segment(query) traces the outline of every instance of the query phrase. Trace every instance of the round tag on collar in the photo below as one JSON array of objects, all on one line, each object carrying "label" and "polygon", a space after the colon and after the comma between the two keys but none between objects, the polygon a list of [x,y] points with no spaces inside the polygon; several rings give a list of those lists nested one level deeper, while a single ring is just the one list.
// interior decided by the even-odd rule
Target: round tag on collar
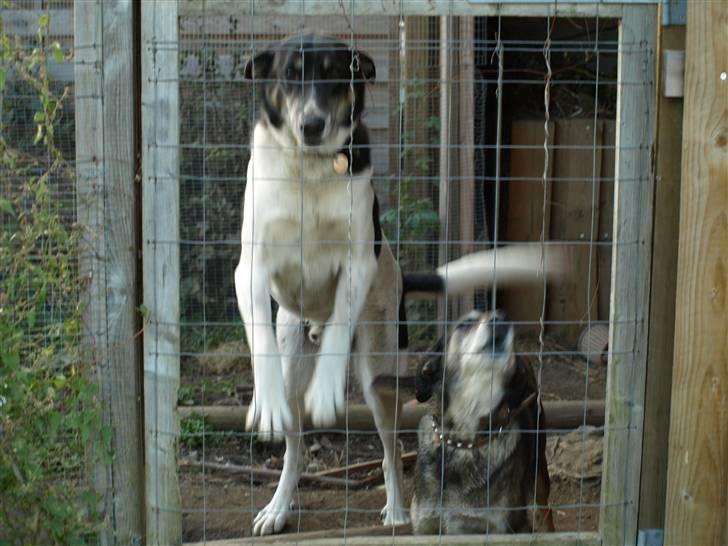
[{"label": "round tag on collar", "polygon": [[333,168],[336,174],[341,175],[345,174],[347,171],[349,166],[349,162],[347,156],[343,153],[337,153],[333,161]]}]

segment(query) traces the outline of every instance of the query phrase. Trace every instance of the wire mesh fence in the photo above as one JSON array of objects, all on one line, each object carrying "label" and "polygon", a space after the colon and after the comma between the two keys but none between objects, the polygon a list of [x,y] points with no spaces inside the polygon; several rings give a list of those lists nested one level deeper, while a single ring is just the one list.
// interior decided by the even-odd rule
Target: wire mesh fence
[{"label": "wire mesh fence", "polygon": [[[234,466],[281,470],[284,449],[255,442],[255,434],[242,431],[243,410],[253,398],[253,379],[231,284],[239,247],[240,201],[245,188],[251,129],[260,115],[260,97],[242,71],[251,55],[307,28],[334,35],[371,55],[377,67],[377,78],[367,91],[367,109],[362,121],[370,128],[374,186],[380,199],[382,227],[405,272],[430,271],[443,262],[471,252],[505,244],[561,241],[571,246],[570,266],[581,278],[563,285],[477,291],[442,308],[430,302],[407,302],[411,373],[440,333],[449,331],[459,316],[473,307],[503,307],[518,327],[517,353],[537,371],[541,400],[578,402],[584,413],[576,432],[556,426],[546,430],[552,476],[551,504],[559,530],[597,530],[600,502],[601,428],[588,425],[588,404],[605,400],[605,348],[596,337],[608,323],[613,199],[616,100],[619,86],[617,75],[618,21],[610,18],[541,18],[365,16],[254,15],[242,17],[206,11],[204,4],[195,14],[180,17],[181,171],[182,243],[182,405],[223,405],[240,420],[234,430],[218,431],[214,423],[189,410],[182,431],[182,498],[186,537],[202,540],[249,532],[252,519],[273,494],[270,476]],[[383,456],[374,428],[367,430],[307,431],[303,473],[346,476],[342,492],[307,477],[294,494],[289,531],[305,531],[376,524],[385,495],[371,489],[381,478],[380,468],[367,467],[362,475],[346,467]],[[417,450],[416,425],[399,432],[405,452]],[[361,388],[352,377],[348,392],[348,404],[364,404]],[[598,345],[579,348],[580,335]],[[412,468],[405,473],[409,488]]]},{"label": "wire mesh fence", "polygon": [[[538,402],[536,420],[504,436],[533,438],[533,445],[509,463],[507,482],[511,488],[530,487],[527,502],[506,501],[497,493],[488,448],[483,446],[477,482],[487,493],[475,512],[487,532],[524,532],[534,525],[501,514],[528,511],[535,504],[552,515],[556,531],[598,532],[612,523],[612,508],[627,520],[636,509],[628,478],[613,493],[602,486],[604,466],[641,447],[641,423],[615,405],[605,423],[605,407],[614,396],[624,405],[639,405],[642,358],[638,338],[645,319],[638,307],[610,308],[631,292],[639,302],[641,266],[626,281],[611,267],[647,260],[641,228],[620,229],[614,220],[619,200],[615,187],[631,188],[639,205],[649,189],[644,162],[650,143],[650,104],[637,104],[640,119],[624,119],[625,97],[650,97],[653,74],[623,68],[651,63],[649,40],[638,32],[625,33],[619,11],[597,2],[561,14],[555,4],[544,3],[515,18],[489,11],[478,17],[454,2],[434,13],[398,2],[381,4],[381,12],[362,0],[279,8],[203,0],[146,2],[141,13],[142,214],[128,220],[143,232],[130,246],[143,250],[144,305],[137,312],[144,320],[144,370],[147,532],[171,517],[181,519],[181,537],[188,542],[244,537],[273,530],[344,538],[373,533],[387,504],[385,535],[410,534],[409,509],[416,480],[423,473],[421,420],[444,419],[443,399],[419,404],[407,383],[427,361],[448,356],[450,337],[470,310],[504,310],[515,331],[513,354],[530,372]],[[378,352],[354,342],[346,383],[346,412],[324,430],[312,426],[307,412],[301,410],[302,431],[290,431],[288,445],[261,442],[256,430],[245,430],[246,413],[256,397],[250,341],[240,316],[235,286],[253,129],[263,114],[261,83],[246,77],[246,62],[281,40],[306,32],[330,35],[370,56],[376,68],[376,79],[367,82],[361,123],[368,128],[372,186],[378,198],[378,224],[404,273],[429,273],[445,263],[484,250],[514,248],[563,248],[568,275],[551,283],[476,285],[456,297],[433,299],[404,298],[404,312],[386,320],[364,320],[375,331],[406,333],[408,343]],[[67,109],[58,133],[65,156],[74,157],[77,111],[110,99],[104,82],[114,67],[109,43],[77,40],[75,70],[94,67],[98,93],[75,97],[76,112]],[[372,416],[371,377],[356,371],[364,358],[394,361],[400,373],[394,396],[405,407],[397,417],[395,437]],[[91,232],[104,232],[117,205],[104,197],[95,209],[78,200],[73,178],[58,178],[53,196],[75,222],[80,211]],[[2,95],[3,138],[30,142],[35,131],[20,83],[13,81]],[[84,4],[31,2],[17,6],[16,29],[23,10],[57,10],[62,48],[71,47],[71,12]],[[306,334],[292,355],[310,364],[294,370],[304,384],[313,359],[307,342],[312,325],[304,313],[276,329]],[[392,518],[392,470],[380,466],[391,453],[402,459],[401,512]],[[437,484],[437,534],[448,534],[448,486],[443,474]],[[90,299],[114,292],[114,260],[98,272]],[[77,184],[92,189],[98,166],[95,157],[77,168]],[[300,439],[300,480],[292,482],[284,465]],[[287,502],[263,523],[255,516],[278,495]],[[351,271],[351,250],[361,243],[349,228],[342,239]],[[54,85],[73,88],[73,73],[60,67]],[[400,300],[399,278],[383,289],[385,299]],[[545,456],[551,494],[537,484]],[[102,56],[102,62],[81,60],[84,43]],[[617,167],[629,153],[638,159],[633,171]],[[104,256],[103,236],[84,248]],[[312,243],[300,233],[291,255]],[[624,385],[624,367],[632,364],[632,381]],[[348,334],[353,336],[358,318],[348,317]],[[124,510],[113,502],[103,509],[119,515]],[[132,196],[122,214],[134,216]],[[288,484],[288,493],[275,492],[279,481]],[[281,311],[274,302],[270,329]],[[110,400],[118,395],[107,387],[101,396]],[[123,415],[106,415],[112,428]],[[109,325],[98,323],[96,337]]]}]

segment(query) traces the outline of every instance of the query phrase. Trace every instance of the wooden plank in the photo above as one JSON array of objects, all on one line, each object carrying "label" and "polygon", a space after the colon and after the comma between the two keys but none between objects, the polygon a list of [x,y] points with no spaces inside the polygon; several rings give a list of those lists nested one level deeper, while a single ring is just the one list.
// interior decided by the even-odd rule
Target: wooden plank
[{"label": "wooden plank", "polygon": [[[643,4],[656,4],[656,0],[637,0],[620,2],[606,1],[578,1],[554,3],[554,0],[538,0],[530,2],[505,2],[501,0],[485,2],[473,2],[445,0],[380,0],[354,2],[353,7],[354,15],[427,16],[460,15],[483,16],[528,16],[537,17],[557,14],[564,17],[592,16],[609,17],[620,17],[625,6]],[[212,15],[238,16],[255,14],[286,15],[351,15],[352,3],[338,0],[278,0],[274,3],[267,0],[205,0],[204,5],[205,13]],[[198,0],[179,0],[180,15],[201,15],[204,3]]]},{"label": "wooden plank", "polygon": [[[575,347],[579,334],[588,320],[595,320],[597,316],[597,258],[594,246],[587,243],[596,241],[599,215],[598,205],[602,157],[601,150],[604,123],[590,119],[556,120],[556,149],[554,153],[554,163],[551,202],[550,239],[556,241],[568,241],[576,244],[565,245],[568,264],[566,270],[574,273],[567,279],[552,285],[547,294],[547,319],[562,323],[549,325],[547,331],[569,347]],[[595,146],[591,149],[570,149],[569,146],[585,145]]]},{"label": "wooden plank", "polygon": [[[583,425],[585,415],[587,425],[600,426],[604,425],[605,401],[593,400],[585,403],[580,401],[543,401],[546,429],[572,429]],[[204,417],[209,425],[218,430],[229,430],[243,432],[247,406],[180,406],[177,411],[182,419],[194,416]],[[336,428],[344,429],[348,426],[349,431],[375,430],[374,420],[369,408],[362,404],[349,405],[347,421],[343,416],[337,419]],[[412,405],[405,404],[399,424],[400,430],[416,430],[422,417],[431,411],[430,406],[425,404]],[[304,423],[304,430],[314,430],[310,421],[307,417]]]},{"label": "wooden plank", "polygon": [[176,2],[158,2],[154,0],[142,0],[142,95],[143,161],[144,303],[148,311],[144,334],[144,387],[146,460],[146,543],[150,545],[181,544],[181,507],[176,462],[176,443],[179,432],[179,424],[176,410],[177,394],[180,379],[179,358],[179,322],[180,318],[179,297],[179,236],[179,160],[178,156],[179,134],[179,95],[177,83],[178,55],[176,48],[158,45],[177,42],[178,23]]},{"label": "wooden plank", "polygon": [[[282,37],[300,30],[315,28],[317,32],[338,35],[347,39],[351,36],[350,20],[335,13],[335,9],[326,15],[315,17],[301,17],[300,12],[288,14],[288,18],[279,14],[256,14],[248,17],[241,8],[232,13],[220,15],[215,6],[211,6],[212,11],[208,10],[208,6],[198,6],[195,14],[180,12],[180,38],[199,37],[204,34],[213,35],[239,40],[245,37],[259,36],[272,37],[278,36]],[[355,25],[355,35],[357,39],[376,37],[388,37],[391,17],[374,14],[356,18]],[[238,8],[242,7],[243,2],[238,0]],[[203,8],[205,17],[201,17]]]},{"label": "wooden plank", "polygon": [[[544,121],[535,120],[513,122],[511,132],[511,143],[514,147],[510,151],[510,179],[507,183],[507,198],[505,236],[507,242],[541,241],[542,229],[545,241],[549,240],[550,226],[553,161],[553,148],[555,127],[553,122],[549,122],[547,139]],[[543,285],[514,288],[504,288],[499,292],[500,304],[507,312],[510,319],[516,321],[525,321],[533,323],[519,326],[519,331],[537,331],[546,292]],[[547,182],[545,188],[542,181],[544,166],[544,149],[520,148],[518,146],[543,146],[545,139],[548,144],[548,159]],[[544,217],[544,190],[546,194],[546,205]]]},{"label": "wooden plank", "polygon": [[728,53],[728,5],[724,2],[688,2],[688,20],[686,38],[685,88],[682,151],[682,181],[677,279],[675,335],[665,531],[665,544],[728,544],[728,394],[728,82],[726,78]]},{"label": "wooden plank", "polygon": [[[474,50],[474,17],[465,16],[458,19],[457,74],[457,127],[459,148],[457,150],[458,200],[453,203],[458,208],[450,213],[458,220],[458,237],[461,242],[457,257],[472,253],[474,249],[475,231],[475,208],[476,198],[475,194],[474,133],[474,81],[475,73]],[[452,302],[454,316],[462,316],[474,307],[474,291],[470,290]]]},{"label": "wooden plank", "polygon": [[647,343],[647,313],[649,306],[653,188],[651,153],[654,142],[655,88],[655,56],[657,15],[655,6],[635,6],[625,10],[620,24],[618,82],[643,81],[641,85],[618,85],[616,171],[614,229],[615,245],[612,258],[612,296],[610,308],[610,328],[605,445],[601,497],[600,528],[604,544],[635,544],[637,539],[637,511],[639,504],[639,475],[641,464],[644,396]]},{"label": "wooden plank", "polygon": [[[677,257],[678,248],[683,100],[666,98],[658,92],[658,113],[656,155],[655,214],[652,253],[652,273],[645,406],[644,446],[640,489],[639,528],[665,528],[665,501],[667,478],[667,458],[672,376]],[[671,26],[661,28],[660,49],[685,49],[685,26]]]},{"label": "wooden plank", "polygon": [[[452,105],[452,61],[453,49],[450,42],[454,39],[453,19],[442,15],[439,19],[439,102],[440,136],[438,156],[439,161],[438,204],[439,229],[438,260],[438,265],[447,264],[451,259],[449,241],[455,238],[453,234],[455,230],[450,213],[453,207],[451,203],[456,202],[456,195],[457,187],[450,184],[452,156],[451,137],[453,128],[451,111]],[[446,322],[454,316],[449,308],[448,297],[437,300],[437,308],[438,336],[444,336],[447,332]]]},{"label": "wooden plank", "polygon": [[[207,546],[241,546],[253,544],[274,544],[282,546],[304,543],[308,546],[339,546],[342,542],[342,537],[346,536],[345,544],[353,546],[387,546],[391,545],[412,546],[438,545],[451,546],[516,546],[520,545],[539,546],[600,546],[602,543],[598,534],[591,532],[572,532],[532,534],[488,535],[448,535],[414,536],[400,535],[394,536],[392,527],[379,526],[370,528],[355,528],[338,531],[336,537],[320,538],[322,532],[302,533],[264,537],[255,537],[203,542]],[[184,546],[203,546],[203,543],[188,543]]]},{"label": "wooden plank", "polygon": [[137,240],[135,180],[135,95],[134,83],[135,63],[133,49],[127,46],[133,39],[133,0],[102,0],[95,0],[74,11],[76,130],[76,146],[78,221],[85,226],[83,248],[80,260],[82,278],[87,279],[85,299],[85,331],[96,367],[104,424],[110,428],[113,458],[109,461],[100,453],[95,463],[95,484],[101,499],[101,508],[109,523],[99,534],[101,544],[128,544],[141,541],[143,534],[143,441],[141,395],[141,363],[136,334],[138,330],[137,297],[137,250],[132,242]]},{"label": "wooden plank", "polygon": [[609,306],[611,290],[611,267],[614,206],[614,188],[615,160],[616,124],[614,120],[605,120],[602,141],[604,147],[602,151],[601,181],[599,191],[599,211],[598,234],[597,239],[601,244],[596,247],[598,295],[597,299],[598,305],[596,316],[601,321],[609,321]]}]

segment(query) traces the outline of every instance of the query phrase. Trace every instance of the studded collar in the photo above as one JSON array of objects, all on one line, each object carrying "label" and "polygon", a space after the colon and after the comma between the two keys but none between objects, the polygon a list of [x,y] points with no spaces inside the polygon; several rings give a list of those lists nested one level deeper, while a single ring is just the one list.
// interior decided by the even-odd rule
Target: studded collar
[{"label": "studded collar", "polygon": [[517,416],[536,400],[537,393],[533,392],[516,407],[511,407],[504,398],[494,412],[480,418],[478,428],[473,437],[465,438],[456,435],[451,431],[444,429],[439,425],[437,416],[433,416],[432,426],[434,443],[438,448],[444,443],[448,448],[459,449],[468,449],[481,448],[488,444],[494,435],[499,435],[511,422]]}]

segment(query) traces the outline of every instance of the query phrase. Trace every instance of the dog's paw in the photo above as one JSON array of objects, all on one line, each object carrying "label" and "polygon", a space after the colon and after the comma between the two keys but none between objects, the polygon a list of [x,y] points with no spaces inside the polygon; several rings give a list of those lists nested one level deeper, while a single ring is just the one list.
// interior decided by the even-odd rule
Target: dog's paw
[{"label": "dog's paw", "polygon": [[345,409],[344,402],[344,397],[346,374],[346,365],[336,361],[332,363],[322,357],[318,364],[311,382],[305,395],[305,410],[310,414],[313,425],[318,428],[335,426],[337,414],[343,413]]},{"label": "dog's paw", "polygon": [[246,418],[246,430],[256,429],[258,439],[262,441],[271,441],[278,442],[282,440],[284,432],[290,429],[292,421],[291,412],[285,394],[284,387],[282,381],[274,385],[260,388],[256,385]]},{"label": "dog's paw", "polygon": [[279,501],[275,496],[256,516],[253,522],[253,536],[261,536],[279,533],[285,526],[290,509],[290,500]]},{"label": "dog's paw", "polygon": [[382,524],[386,526],[405,524],[409,523],[410,521],[409,511],[403,507],[391,507],[388,503],[381,511]]}]

